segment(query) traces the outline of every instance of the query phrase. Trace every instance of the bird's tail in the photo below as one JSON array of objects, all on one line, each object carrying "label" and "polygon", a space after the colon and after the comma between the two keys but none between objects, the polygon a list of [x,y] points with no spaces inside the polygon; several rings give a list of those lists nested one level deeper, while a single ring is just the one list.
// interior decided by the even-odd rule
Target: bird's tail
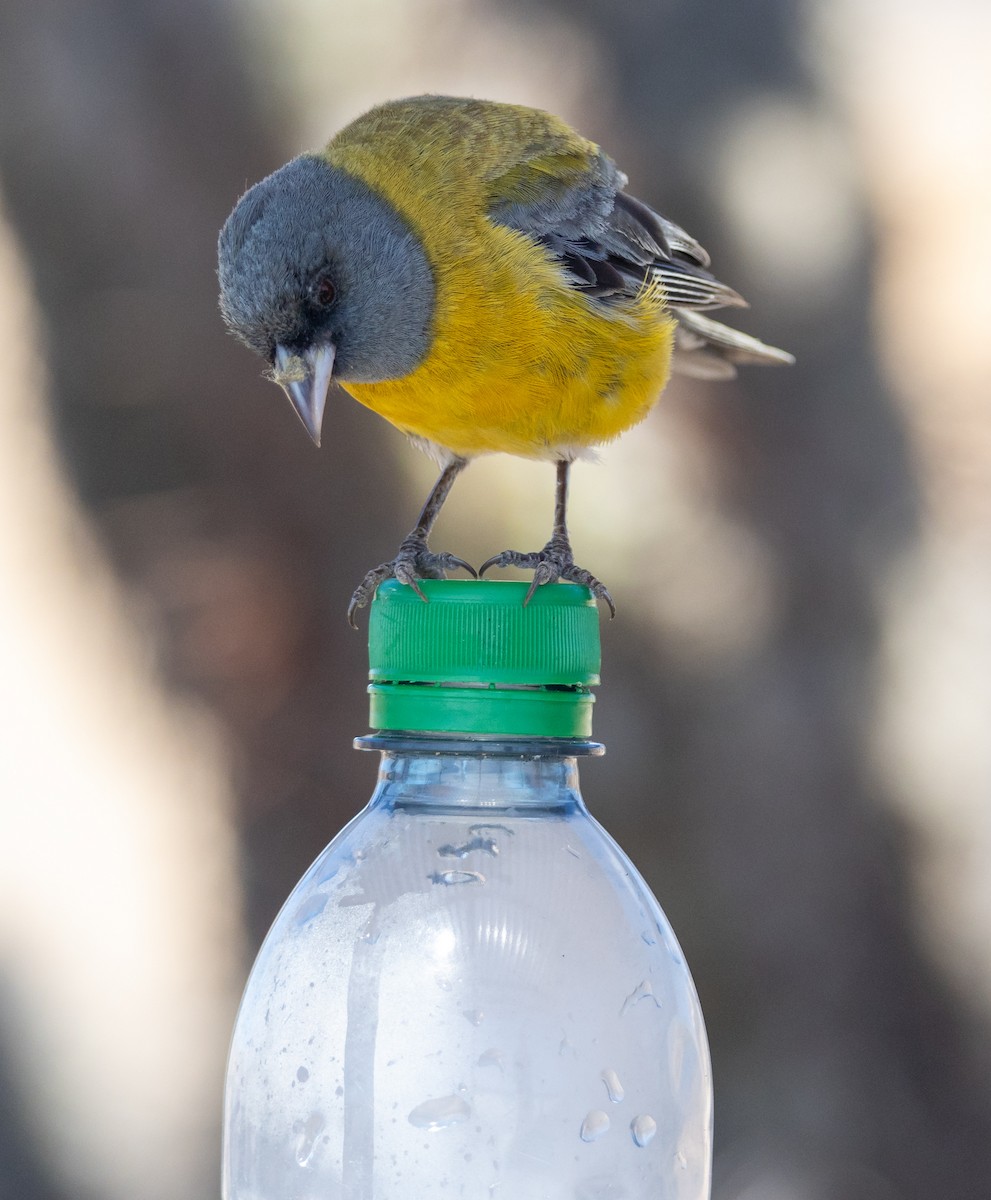
[{"label": "bird's tail", "polygon": [[783,350],[770,346],[751,336],[731,328],[697,312],[682,308],[671,307],[677,321],[672,369],[677,373],[703,379],[727,379],[736,376],[736,364],[789,365],[795,362],[794,356]]}]

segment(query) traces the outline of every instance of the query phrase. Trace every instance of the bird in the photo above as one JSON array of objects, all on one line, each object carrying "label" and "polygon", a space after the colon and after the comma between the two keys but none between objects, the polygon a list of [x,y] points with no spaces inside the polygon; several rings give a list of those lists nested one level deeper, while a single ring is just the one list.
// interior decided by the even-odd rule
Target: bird
[{"label": "bird", "polygon": [[[381,103],[340,130],[323,149],[296,157],[242,194],[220,232],[218,252],[221,315],[232,335],[269,362],[268,376],[285,391],[313,441],[319,446],[332,382],[393,425],[435,460],[440,472],[412,529],[393,558],[369,570],[350,598],[349,623],[385,579],[396,578],[426,598],[418,583],[462,568],[475,577],[493,568],[516,567],[534,571],[525,604],[540,586],[561,580],[585,585],[616,614],[608,588],[575,561],[566,519],[570,466],[641,421],[655,404],[672,370],[713,380],[733,377],[738,364],[789,364],[793,356],[704,315],[711,309],[747,306],[741,295],[711,274],[709,255],[685,229],[626,192],[627,177],[604,151],[549,112],[520,105],[462,97],[423,95]],[[538,552],[502,551],[476,569],[454,554],[432,552],[427,540],[455,480],[473,459],[495,452],[555,463],[556,483],[552,536]]]}]

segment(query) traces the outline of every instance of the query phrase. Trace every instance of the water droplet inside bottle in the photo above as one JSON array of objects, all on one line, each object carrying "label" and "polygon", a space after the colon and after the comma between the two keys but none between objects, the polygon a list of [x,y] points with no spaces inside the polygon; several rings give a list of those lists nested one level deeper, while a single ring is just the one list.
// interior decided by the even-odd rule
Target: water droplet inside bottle
[{"label": "water droplet inside bottle", "polygon": [[428,877],[432,882],[449,886],[459,884],[484,883],[486,879],[482,873],[474,871],[465,871],[452,870],[448,871],[440,871],[431,873]]},{"label": "water droplet inside bottle", "polygon": [[468,841],[457,845],[448,843],[437,848],[437,855],[443,857],[455,857],[461,859],[474,852],[487,853],[494,857],[500,853],[495,838],[479,836],[475,836]]},{"label": "water droplet inside bottle", "polygon": [[620,1011],[621,1016],[625,1014],[627,1010],[637,1006],[644,1000],[649,999],[656,1008],[661,1008],[662,1002],[654,995],[651,980],[643,980],[636,987],[625,999]]},{"label": "water droplet inside bottle", "polygon": [[613,1069],[607,1069],[602,1072],[602,1079],[605,1085],[609,1100],[614,1103],[619,1103],[624,1099],[625,1091],[619,1078],[617,1072]]},{"label": "water droplet inside bottle", "polygon": [[644,1147],[653,1139],[657,1131],[656,1121],[648,1114],[640,1114],[633,1119],[630,1126],[633,1139],[637,1146]]},{"label": "water droplet inside bottle", "polygon": [[463,1010],[464,1017],[474,1026],[479,1027],[484,1019],[485,1013],[479,1009],[472,1010]]},{"label": "water droplet inside bottle", "polygon": [[580,1134],[582,1141],[589,1143],[596,1141],[610,1129],[610,1118],[603,1110],[590,1110],[586,1115],[581,1127]]},{"label": "water droplet inside bottle", "polygon": [[303,1083],[307,1081],[309,1077],[309,1072],[307,1068],[301,1065],[296,1072],[296,1077],[299,1082]]},{"label": "water droplet inside bottle", "polygon": [[468,832],[474,835],[490,830],[502,833],[510,837],[516,836],[514,831],[507,826],[502,824],[490,823],[482,823],[470,826]]},{"label": "water droplet inside bottle", "polygon": [[408,1121],[417,1128],[437,1130],[461,1123],[471,1117],[471,1109],[467,1102],[459,1095],[451,1095],[425,1101],[414,1108],[408,1115]]},{"label": "water droplet inside bottle", "polygon": [[501,1051],[495,1047],[491,1047],[482,1053],[478,1059],[478,1066],[485,1067],[490,1066],[494,1066],[503,1071],[503,1063],[504,1057]]},{"label": "water droplet inside bottle", "polygon": [[312,1112],[305,1121],[296,1121],[293,1126],[293,1131],[297,1136],[295,1151],[295,1157],[298,1164],[303,1167],[307,1166],[312,1158],[317,1140],[324,1127],[324,1117],[319,1112]]}]

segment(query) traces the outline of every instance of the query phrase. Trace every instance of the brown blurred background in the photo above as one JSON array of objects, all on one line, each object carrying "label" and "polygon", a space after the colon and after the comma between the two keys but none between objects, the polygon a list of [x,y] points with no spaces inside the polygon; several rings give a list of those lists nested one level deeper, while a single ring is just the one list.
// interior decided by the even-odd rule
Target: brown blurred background
[{"label": "brown blurred background", "polygon": [[[237,997],[257,942],[302,869],[370,794],[376,762],[349,747],[365,726],[364,641],[343,620],[353,583],[408,530],[433,471],[395,432],[338,392],[319,454],[251,356],[225,336],[216,310],[214,260],[217,229],[243,188],[380,99],[423,91],[473,94],[549,107],[603,143],[631,176],[631,190],[692,230],[754,307],[744,326],[799,356],[794,370],[750,370],[728,386],[676,381],[647,423],[575,473],[572,528],[580,559],[610,583],[620,615],[604,628],[605,669],[596,722],[610,755],[583,770],[590,808],[634,855],[678,931],[694,970],[711,1034],[716,1092],[715,1200],[986,1200],[991,1194],[991,268],[991,8],[969,0],[761,0],[733,5],[711,0],[181,0],[8,0],[0,11],[0,714],[0,1200],[197,1200],[217,1197],[222,1063]],[[551,515],[552,471],[495,458],[476,465],[458,488],[435,541],[476,562],[506,545],[542,545]]]}]

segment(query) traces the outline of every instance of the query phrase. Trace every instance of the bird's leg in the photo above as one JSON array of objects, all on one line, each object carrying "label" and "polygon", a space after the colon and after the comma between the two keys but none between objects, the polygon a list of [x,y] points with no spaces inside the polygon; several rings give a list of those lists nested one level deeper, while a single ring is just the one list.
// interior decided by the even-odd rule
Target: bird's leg
[{"label": "bird's leg", "polygon": [[554,517],[552,536],[542,550],[534,552],[505,551],[487,560],[479,570],[480,577],[491,567],[515,567],[534,570],[533,579],[524,601],[525,606],[539,586],[560,580],[578,583],[589,588],[595,597],[605,602],[609,608],[611,615],[615,617],[615,607],[607,588],[589,572],[575,564],[566,522],[570,461],[562,460],[557,463],[557,476]]},{"label": "bird's leg", "polygon": [[468,459],[457,457],[446,465],[428,495],[415,526],[401,543],[395,558],[370,570],[353,593],[348,609],[348,622],[355,628],[354,613],[368,603],[380,583],[392,577],[411,587],[422,599],[427,600],[416,580],[425,578],[442,579],[449,570],[464,569],[477,578],[477,573],[471,565],[450,553],[435,554],[428,549],[427,539],[455,480],[467,465]]}]

